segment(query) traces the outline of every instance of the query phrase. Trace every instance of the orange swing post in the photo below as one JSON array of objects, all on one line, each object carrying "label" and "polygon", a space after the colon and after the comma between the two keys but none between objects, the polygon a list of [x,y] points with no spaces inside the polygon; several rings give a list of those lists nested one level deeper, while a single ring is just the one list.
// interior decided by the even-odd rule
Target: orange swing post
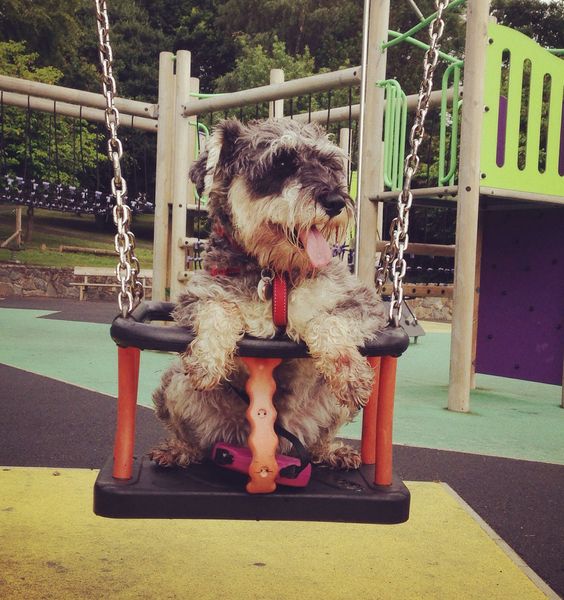
[{"label": "orange swing post", "polygon": [[392,484],[392,442],[393,412],[397,364],[397,357],[385,356],[383,357],[369,357],[368,360],[373,369],[375,374],[372,392],[370,399],[363,411],[361,451],[362,464],[375,465],[375,475],[374,484],[388,486]]},{"label": "orange swing post", "polygon": [[140,349],[133,347],[124,347],[118,346],[118,391],[117,422],[114,449],[114,455],[113,478],[126,480],[131,479],[135,438],[135,422],[138,388],[140,357]]},{"label": "orange swing post", "polygon": [[376,441],[375,445],[376,459],[374,484],[388,486],[392,484],[392,441],[393,415],[396,379],[397,365],[397,357],[385,356],[381,360],[378,397],[378,406],[376,428]]},{"label": "orange swing post", "polygon": [[381,357],[368,357],[368,361],[374,372],[374,380],[371,394],[368,402],[363,409],[361,445],[361,455],[362,463],[368,465],[374,465],[376,462],[376,431],[378,407],[378,397],[381,361]]}]

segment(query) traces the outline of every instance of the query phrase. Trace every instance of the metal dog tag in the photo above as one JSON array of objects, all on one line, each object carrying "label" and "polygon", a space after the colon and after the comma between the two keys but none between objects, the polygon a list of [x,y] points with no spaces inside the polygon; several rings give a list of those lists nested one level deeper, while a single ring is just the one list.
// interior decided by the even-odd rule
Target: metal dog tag
[{"label": "metal dog tag", "polygon": [[257,286],[257,292],[260,300],[265,302],[271,299],[272,295],[272,282],[274,277],[274,273],[269,269],[263,269],[261,273],[261,279]]}]

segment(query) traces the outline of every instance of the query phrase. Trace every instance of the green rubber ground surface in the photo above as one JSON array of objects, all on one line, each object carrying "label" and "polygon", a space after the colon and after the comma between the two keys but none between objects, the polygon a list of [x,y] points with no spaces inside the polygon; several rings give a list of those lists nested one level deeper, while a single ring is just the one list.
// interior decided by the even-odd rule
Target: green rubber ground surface
[{"label": "green rubber ground surface", "polygon": [[[433,448],[552,463],[564,464],[564,450],[562,440],[564,412],[560,406],[560,387],[482,375],[477,377],[478,389],[472,393],[470,414],[453,413],[446,410],[450,337],[447,328],[430,326],[427,335],[411,346],[399,361],[394,440],[396,444]],[[116,392],[117,372],[116,349],[108,334],[109,329],[107,324],[45,319],[53,311],[3,308],[0,312],[0,327],[3,342],[0,346],[0,362],[4,364],[113,396]],[[143,352],[138,403],[151,407],[151,392],[158,384],[160,374],[175,357],[167,354]],[[341,432],[344,437],[360,438],[360,423],[352,423]]]}]

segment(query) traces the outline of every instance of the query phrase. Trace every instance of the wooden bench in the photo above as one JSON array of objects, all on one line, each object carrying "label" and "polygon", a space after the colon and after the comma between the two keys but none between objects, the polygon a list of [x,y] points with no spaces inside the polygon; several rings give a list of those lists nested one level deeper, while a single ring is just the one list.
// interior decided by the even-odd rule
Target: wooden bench
[{"label": "wooden bench", "polygon": [[[82,301],[85,299],[85,294],[89,287],[96,287],[119,288],[119,284],[117,281],[115,268],[99,267],[74,267],[73,275],[77,278],[81,278],[81,280],[71,282],[70,285],[79,287],[79,300]],[[145,289],[151,289],[152,285],[147,283],[148,278],[152,281],[153,274],[152,269],[142,269],[139,279],[142,283]],[[102,278],[100,277],[113,278],[115,282],[106,282],[92,281],[92,278]]]}]

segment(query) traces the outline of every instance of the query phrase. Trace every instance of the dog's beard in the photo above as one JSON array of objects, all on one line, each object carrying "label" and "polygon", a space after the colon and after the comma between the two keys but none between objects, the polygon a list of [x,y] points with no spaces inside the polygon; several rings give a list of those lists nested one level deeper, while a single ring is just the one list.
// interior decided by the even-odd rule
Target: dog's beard
[{"label": "dog's beard", "polygon": [[235,237],[246,251],[255,257],[261,267],[270,267],[277,271],[306,276],[314,270],[321,268],[330,262],[333,255],[331,245],[345,243],[349,221],[352,217],[352,209],[348,206],[337,217],[329,218],[321,206],[296,184],[285,187],[279,196],[258,199],[253,197],[243,178],[234,181],[229,191],[229,199],[233,216]]}]

